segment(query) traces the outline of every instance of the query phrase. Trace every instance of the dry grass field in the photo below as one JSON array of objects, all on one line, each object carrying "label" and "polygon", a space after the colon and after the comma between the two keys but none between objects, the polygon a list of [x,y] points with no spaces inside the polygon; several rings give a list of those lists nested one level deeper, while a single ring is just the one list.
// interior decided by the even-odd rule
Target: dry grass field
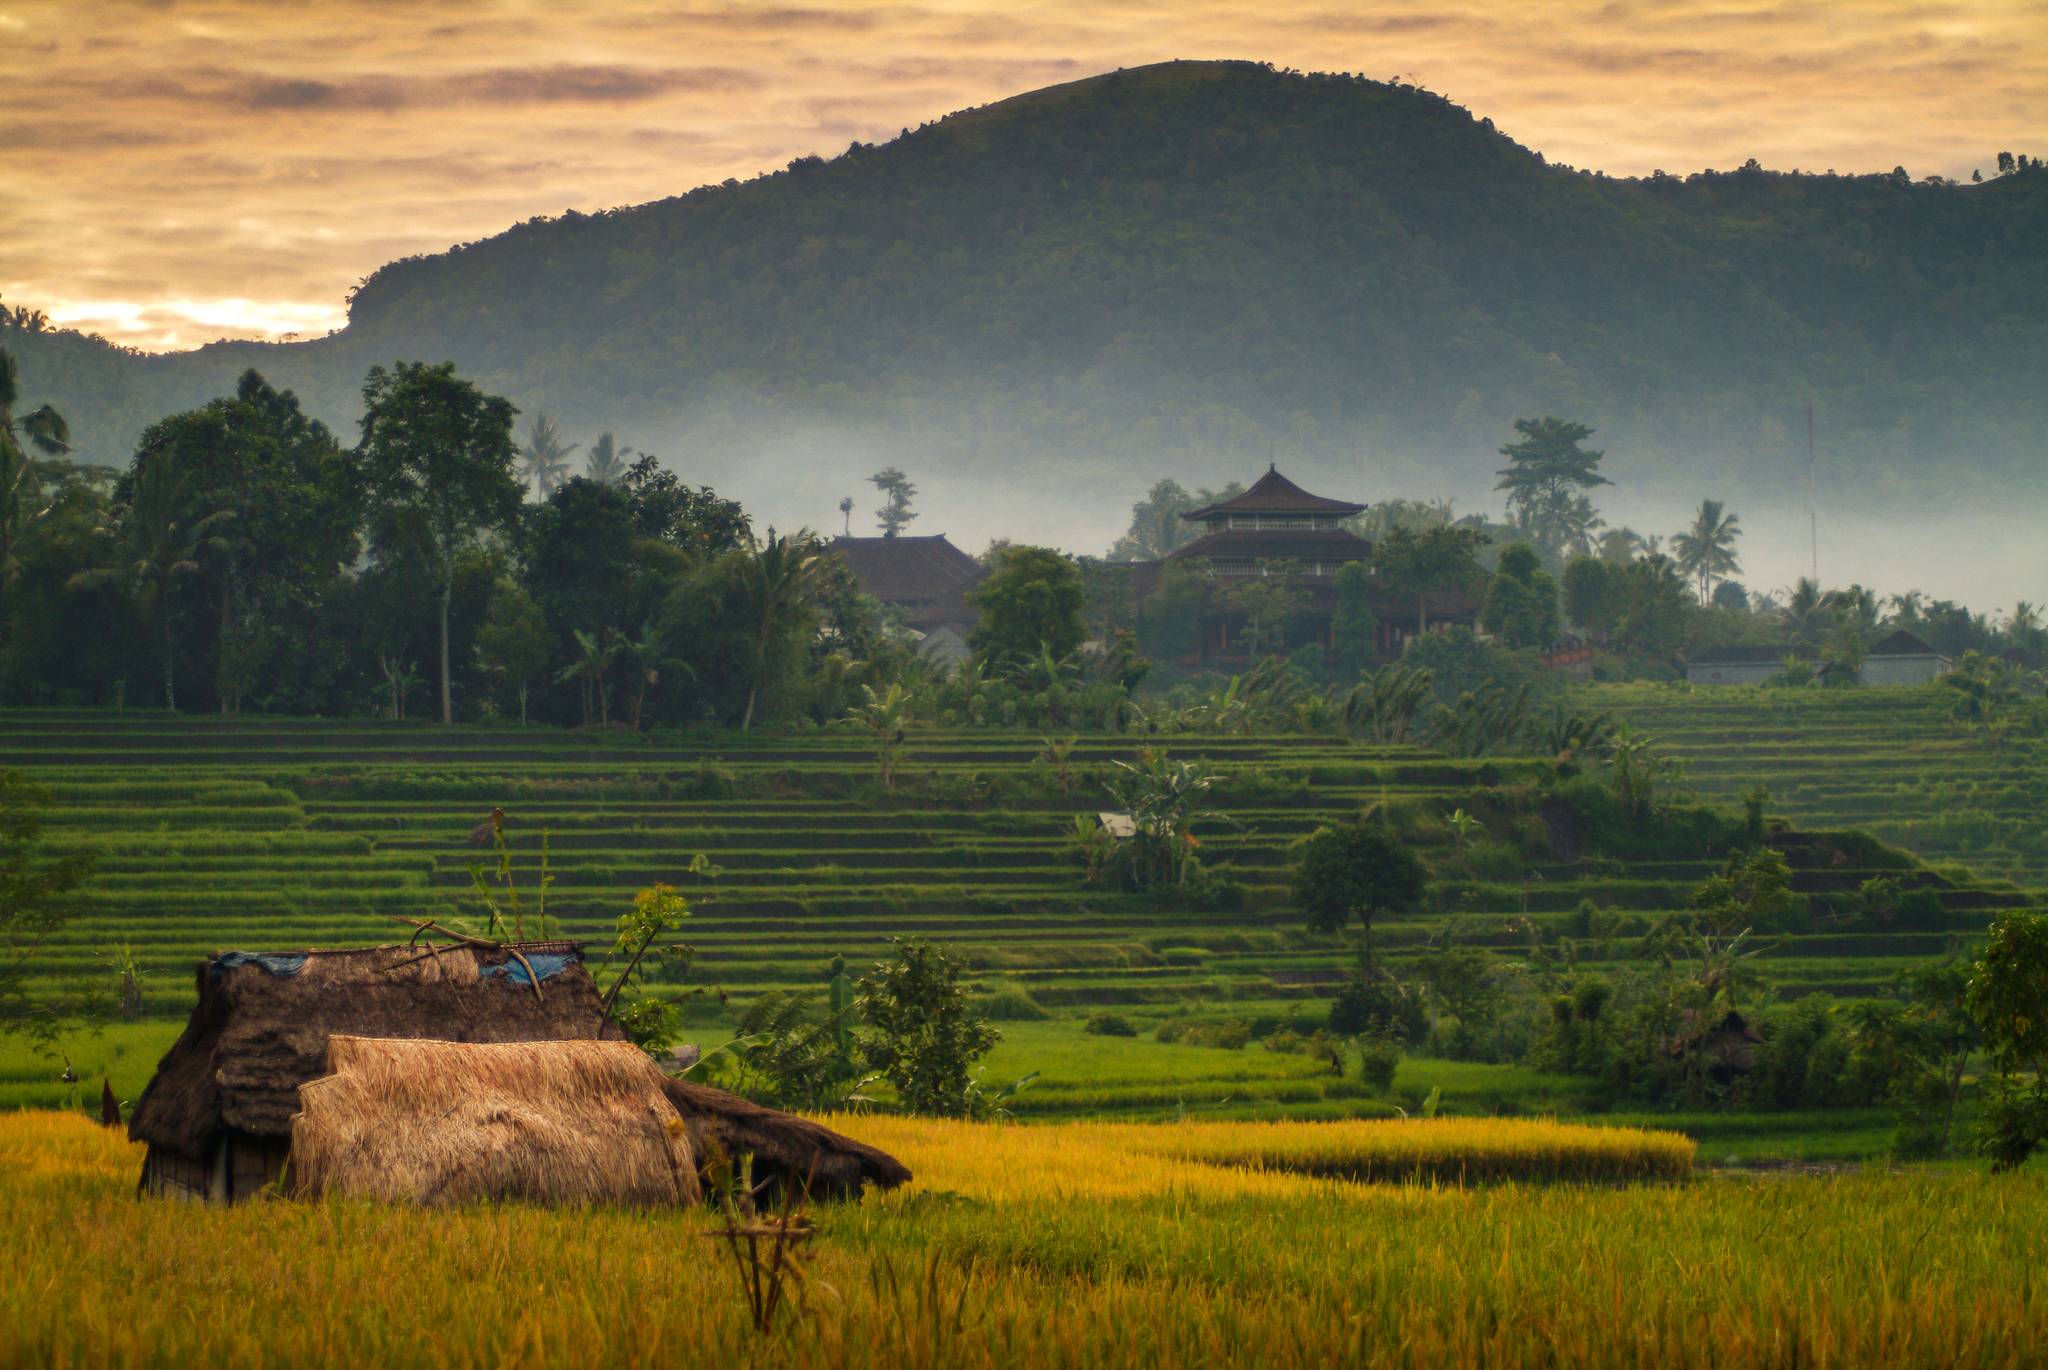
[{"label": "dry grass field", "polygon": [[918,1366],[1129,1365],[2019,1365],[2035,1362],[2048,1327],[2048,1272],[2037,1259],[2048,1206],[2043,1175],[1937,1170],[1631,1182],[1361,1183],[1311,1174],[1346,1156],[1399,1165],[1452,1155],[1520,1159],[1527,1172],[1688,1174],[1692,1148],[1680,1138],[1510,1122],[993,1126],[870,1117],[834,1121],[905,1158],[919,1179],[888,1197],[823,1210],[803,1310],[765,1338],[754,1331],[708,1214],[481,1206],[433,1212],[345,1203],[264,1202],[217,1210],[135,1198],[137,1148],[77,1117],[16,1113],[0,1126],[0,1363],[48,1365],[861,1365]]}]

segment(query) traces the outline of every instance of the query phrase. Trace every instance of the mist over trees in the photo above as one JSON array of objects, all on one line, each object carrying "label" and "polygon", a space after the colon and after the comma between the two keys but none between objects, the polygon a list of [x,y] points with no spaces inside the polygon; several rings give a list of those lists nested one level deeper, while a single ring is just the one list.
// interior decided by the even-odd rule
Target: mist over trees
[{"label": "mist over trees", "polygon": [[2008,502],[2014,490],[2040,491],[2048,285],[2035,267],[2048,230],[2048,179],[2029,161],[1976,186],[1948,186],[1905,175],[1797,175],[1757,167],[1622,181],[1550,164],[1446,99],[1412,87],[1229,63],[1178,63],[1114,73],[938,120],[896,140],[625,210],[531,221],[485,241],[380,268],[355,293],[344,332],[294,345],[226,344],[172,357],[142,357],[48,327],[7,334],[94,460],[123,461],[146,424],[222,393],[252,364],[332,428],[352,424],[359,377],[393,355],[449,359],[480,385],[575,432],[630,426],[724,482],[796,428],[863,463],[917,464],[929,482],[1039,478],[1072,508],[1086,493],[1075,481],[1132,466],[1213,481],[1277,450],[1303,479],[1354,471],[1361,456],[1401,481],[1450,454],[1490,449],[1514,416],[1575,414],[1629,460],[1632,488],[1780,490],[1801,454],[1804,406],[1811,399],[1830,476],[1843,496],[1877,506],[1914,504],[1939,468],[1944,494]]}]

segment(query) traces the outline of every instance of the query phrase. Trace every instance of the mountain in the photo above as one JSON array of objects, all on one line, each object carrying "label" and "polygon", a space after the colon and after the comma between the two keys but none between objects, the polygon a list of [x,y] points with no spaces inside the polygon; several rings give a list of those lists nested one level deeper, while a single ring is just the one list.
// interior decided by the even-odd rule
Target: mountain
[{"label": "mountain", "polygon": [[1803,483],[1806,403],[1813,404],[1829,484],[1841,498],[1875,504],[2044,490],[2040,439],[2048,418],[2048,175],[2033,170],[1973,186],[1745,170],[1624,181],[1553,165],[1442,97],[1412,87],[1233,63],[1175,63],[1110,73],[950,116],[889,141],[632,208],[526,222],[488,240],[382,267],[351,298],[347,328],[317,341],[141,356],[72,334],[9,334],[30,397],[55,401],[94,454],[121,456],[147,420],[229,389],[241,368],[256,366],[349,436],[365,369],[398,358],[452,359],[479,382],[580,431],[609,426],[702,477],[837,493],[878,453],[913,469],[927,488],[978,483],[1077,502],[1107,473],[1118,495],[1154,476],[1239,477],[1276,455],[1307,483],[1371,499],[1455,463],[1456,485],[1484,490],[1514,417],[1551,412],[1595,424],[1616,481],[1702,494],[1732,487],[1765,497]]}]

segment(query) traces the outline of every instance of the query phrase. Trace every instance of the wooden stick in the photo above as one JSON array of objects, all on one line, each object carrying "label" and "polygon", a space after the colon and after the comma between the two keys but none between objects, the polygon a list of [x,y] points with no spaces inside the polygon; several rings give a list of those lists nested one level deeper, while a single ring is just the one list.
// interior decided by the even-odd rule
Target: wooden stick
[{"label": "wooden stick", "polygon": [[395,914],[385,914],[387,918],[412,926],[417,930],[408,945],[416,944],[421,935],[434,933],[461,944],[481,949],[509,954],[526,970],[537,1000],[544,1001],[539,977],[531,964],[518,948],[507,944],[474,937],[445,928],[433,920],[418,920]]}]

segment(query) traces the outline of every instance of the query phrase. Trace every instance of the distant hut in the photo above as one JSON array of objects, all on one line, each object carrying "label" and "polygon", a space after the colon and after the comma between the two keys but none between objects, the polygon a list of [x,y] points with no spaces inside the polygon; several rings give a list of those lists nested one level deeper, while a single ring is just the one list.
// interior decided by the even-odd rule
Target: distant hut
[{"label": "distant hut", "polygon": [[1758,1059],[1758,1048],[1765,1040],[1741,1013],[1731,1009],[1718,1016],[1689,1011],[1682,1016],[1680,1033],[1670,1043],[1669,1052],[1674,1059],[1698,1061],[1717,1083],[1726,1084],[1754,1070]]},{"label": "distant hut", "polygon": [[[140,1187],[152,1194],[231,1202],[260,1191],[284,1174],[302,1086],[327,1074],[330,1039],[337,1036],[471,1043],[625,1041],[622,1031],[610,1020],[576,942],[548,942],[496,949],[404,946],[262,955],[230,951],[211,957],[198,968],[198,1005],[132,1112],[129,1136],[148,1145]],[[757,1174],[843,1193],[904,1183],[910,1173],[891,1157],[793,1115],[764,1109],[716,1089],[665,1079],[661,1089],[682,1120],[693,1155],[702,1157],[710,1144],[755,1153]]]},{"label": "distant hut", "polygon": [[478,1043],[335,1036],[328,1043],[328,1074],[302,1085],[291,1135],[289,1189],[307,1195],[333,1194],[435,1205],[480,1199],[612,1204],[653,1207],[695,1204],[703,1195],[685,1125],[664,1091],[665,1078],[652,1058],[627,1041],[608,1040]]}]

